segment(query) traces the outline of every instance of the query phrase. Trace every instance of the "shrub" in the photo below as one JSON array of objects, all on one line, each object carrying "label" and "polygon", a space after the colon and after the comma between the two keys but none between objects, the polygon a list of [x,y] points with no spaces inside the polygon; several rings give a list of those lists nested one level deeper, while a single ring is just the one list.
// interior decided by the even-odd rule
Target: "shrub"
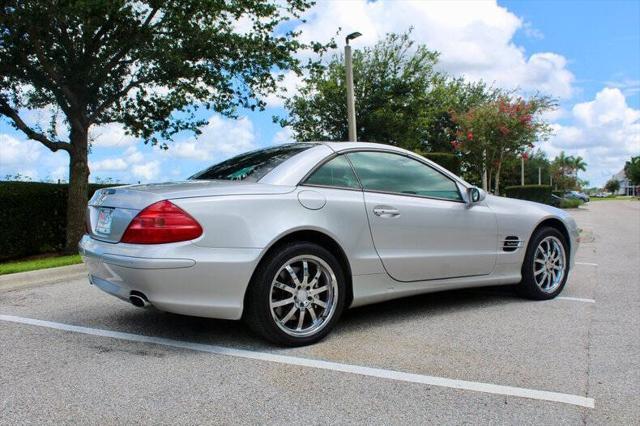
[{"label": "shrub", "polygon": [[455,174],[460,175],[461,161],[460,157],[452,153],[436,152],[427,152],[415,151],[420,155],[434,162]]},{"label": "shrub", "polygon": [[[0,260],[16,258],[47,252],[57,251],[63,248],[65,241],[66,208],[68,185],[32,182],[0,181],[0,224]],[[89,184],[89,198],[97,189],[114,185],[107,185]]]},{"label": "shrub", "polygon": [[569,208],[576,208],[583,204],[583,201],[579,199],[569,199],[563,198],[560,202],[559,207],[564,209]]},{"label": "shrub", "polygon": [[546,204],[550,204],[551,200],[551,185],[526,185],[524,186],[509,186],[505,188],[506,196],[512,198],[527,200]]}]

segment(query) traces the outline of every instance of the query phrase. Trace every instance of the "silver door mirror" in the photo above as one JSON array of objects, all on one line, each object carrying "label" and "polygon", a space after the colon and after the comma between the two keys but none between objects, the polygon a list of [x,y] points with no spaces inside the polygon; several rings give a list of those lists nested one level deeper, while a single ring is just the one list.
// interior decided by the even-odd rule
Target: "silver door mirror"
[{"label": "silver door mirror", "polygon": [[468,205],[472,205],[482,201],[486,198],[486,192],[479,188],[475,187],[471,187],[467,189],[467,203]]}]

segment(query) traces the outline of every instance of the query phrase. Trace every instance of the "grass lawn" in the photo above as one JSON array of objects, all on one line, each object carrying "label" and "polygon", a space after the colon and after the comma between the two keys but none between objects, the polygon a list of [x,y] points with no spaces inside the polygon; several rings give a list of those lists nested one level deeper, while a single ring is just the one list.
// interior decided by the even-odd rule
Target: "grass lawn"
[{"label": "grass lawn", "polygon": [[52,256],[44,257],[0,263],[0,275],[43,269],[78,264],[82,262],[80,255],[76,254],[77,255]]},{"label": "grass lawn", "polygon": [[638,197],[628,196],[610,196],[612,197],[599,198],[593,197],[589,200],[592,201],[598,201],[617,200],[638,200]]}]

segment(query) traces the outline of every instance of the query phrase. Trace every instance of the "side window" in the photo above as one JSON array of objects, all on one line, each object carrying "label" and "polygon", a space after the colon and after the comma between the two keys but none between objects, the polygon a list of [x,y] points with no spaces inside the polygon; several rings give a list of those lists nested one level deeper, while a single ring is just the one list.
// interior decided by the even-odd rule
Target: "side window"
[{"label": "side window", "polygon": [[432,168],[416,160],[397,154],[382,152],[357,152],[347,154],[352,163],[364,189],[368,190],[417,195],[458,201],[462,200],[455,182]]},{"label": "side window", "polygon": [[348,161],[344,156],[337,156],[319,167],[305,182],[305,184],[360,189],[360,186],[351,166]]}]

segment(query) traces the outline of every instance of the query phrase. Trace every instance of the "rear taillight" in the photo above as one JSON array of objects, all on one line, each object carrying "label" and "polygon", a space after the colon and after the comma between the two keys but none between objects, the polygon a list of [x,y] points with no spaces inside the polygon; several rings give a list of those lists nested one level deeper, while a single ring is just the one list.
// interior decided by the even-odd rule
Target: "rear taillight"
[{"label": "rear taillight", "polygon": [[154,244],[169,243],[190,240],[194,239],[202,235],[202,229],[200,225],[194,218],[174,204],[167,200],[163,200],[153,204],[142,210],[130,223],[121,240],[122,243],[145,244]]}]

